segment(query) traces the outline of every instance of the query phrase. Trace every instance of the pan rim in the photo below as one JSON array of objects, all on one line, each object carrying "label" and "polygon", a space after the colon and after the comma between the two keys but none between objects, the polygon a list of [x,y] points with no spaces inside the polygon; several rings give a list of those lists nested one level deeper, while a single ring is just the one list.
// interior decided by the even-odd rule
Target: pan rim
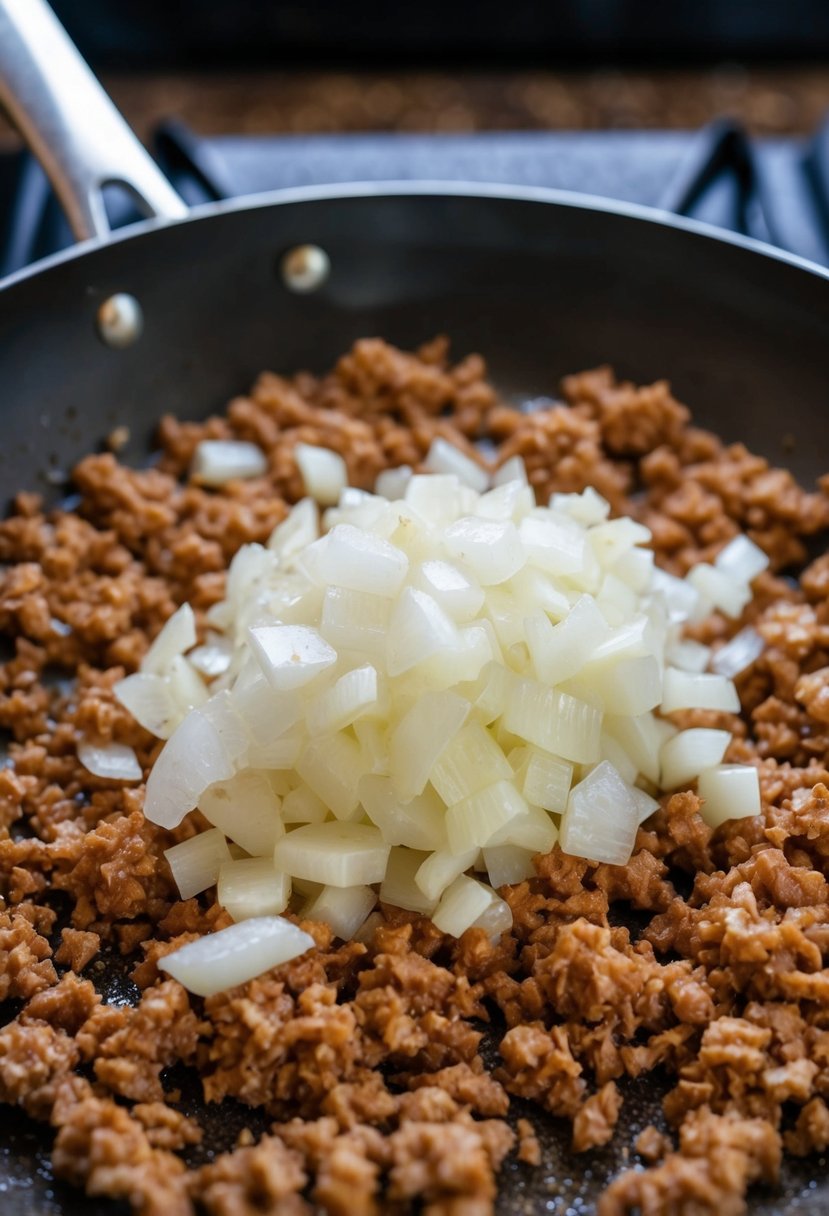
[{"label": "pan rim", "polygon": [[752,237],[726,230],[710,223],[679,215],[663,209],[584,193],[537,186],[512,186],[500,183],[456,182],[434,179],[404,180],[398,180],[327,184],[292,187],[199,204],[185,218],[172,220],[154,218],[140,221],[113,232],[108,237],[79,242],[31,263],[0,280],[0,292],[98,251],[121,245],[162,230],[208,221],[221,215],[268,209],[300,203],[369,198],[378,200],[403,198],[484,199],[507,202],[521,202],[614,216],[684,233],[757,255],[808,274],[813,278],[829,282],[829,267]]}]

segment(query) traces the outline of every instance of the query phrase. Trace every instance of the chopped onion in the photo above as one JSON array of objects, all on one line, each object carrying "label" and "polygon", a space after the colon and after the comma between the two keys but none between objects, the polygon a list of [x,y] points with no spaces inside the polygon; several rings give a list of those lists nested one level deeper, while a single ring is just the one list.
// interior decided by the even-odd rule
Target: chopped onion
[{"label": "chopped onion", "polygon": [[659,722],[650,712],[642,715],[628,717],[624,716],[607,715],[604,720],[604,730],[619,742],[639,773],[653,784],[658,784],[660,771],[660,750],[664,741],[661,732],[661,727],[667,727],[671,734],[675,733],[675,728],[668,723]]},{"label": "chopped onion", "polygon": [[426,693],[400,721],[391,734],[389,751],[391,776],[398,795],[405,803],[422,792],[439,757],[465,721],[471,708],[469,702],[452,691]]},{"label": "chopped onion", "polygon": [[249,635],[253,652],[265,677],[273,688],[281,692],[301,687],[337,661],[337,653],[320,635],[317,630],[299,625],[277,625],[251,627]]},{"label": "chopped onion", "polygon": [[588,526],[601,524],[608,516],[610,512],[610,504],[592,487],[588,486],[580,493],[566,493],[556,492],[552,494],[548,505],[556,511],[567,515],[583,524]]},{"label": "chopped onion", "polygon": [[481,585],[488,586],[502,583],[519,571],[527,559],[518,532],[513,523],[464,517],[449,526],[444,533],[445,543],[451,555],[465,564],[473,573]]},{"label": "chopped onion", "polygon": [[313,734],[325,734],[344,729],[369,709],[378,705],[378,678],[376,669],[370,665],[365,665],[345,673],[329,688],[322,692],[309,704],[306,717],[308,729]]},{"label": "chopped onion", "polygon": [[573,765],[567,761],[536,748],[530,748],[523,771],[522,793],[527,802],[542,809],[559,814],[565,811],[573,774]]},{"label": "chopped onion", "polygon": [[491,735],[479,721],[472,719],[465,724],[443,750],[431,772],[431,783],[444,802],[450,806],[496,782],[512,776],[512,770],[504,754]]},{"label": "chopped onion", "polygon": [[287,908],[291,893],[290,876],[276,870],[272,857],[251,857],[225,862],[221,867],[218,874],[217,901],[236,922],[255,917],[277,915]]},{"label": "chopped onion", "polygon": [[538,807],[528,806],[525,812],[510,819],[506,825],[496,830],[487,843],[493,845],[509,843],[530,851],[534,854],[546,854],[552,849],[558,837],[558,829],[550,815]]},{"label": "chopped onion", "polygon": [[389,622],[393,601],[387,597],[331,586],[326,589],[323,600],[320,633],[327,642],[335,648],[355,651],[385,666],[385,659]]},{"label": "chopped onion", "polygon": [[437,602],[442,609],[458,622],[465,622],[475,617],[480,610],[485,600],[485,594],[482,588],[469,576],[456,566],[442,560],[430,560],[420,564],[415,572],[418,587]]},{"label": "chopped onion", "polygon": [[446,850],[439,850],[430,854],[417,871],[415,880],[418,887],[428,899],[436,902],[447,887],[459,876],[472,866],[479,854],[479,849],[476,847],[459,856]]},{"label": "chopped onion", "polygon": [[316,502],[311,498],[304,498],[294,505],[285,519],[275,527],[268,540],[268,548],[278,554],[281,560],[288,561],[319,538],[319,512]]},{"label": "chopped onion", "polygon": [[196,445],[191,468],[192,479],[200,484],[215,487],[221,486],[232,480],[257,478],[268,471],[268,461],[263,451],[256,444],[246,441],[224,440],[203,440]]},{"label": "chopped onion", "polygon": [[380,537],[349,524],[340,524],[332,529],[325,539],[317,572],[324,582],[356,591],[391,597],[399,591],[408,571],[408,559],[405,553]]},{"label": "chopped onion", "polygon": [[[674,666],[684,671],[701,673],[706,670],[711,659],[711,648],[691,639],[683,639],[672,642],[666,649],[666,659]],[[719,674],[732,674],[723,672]]]},{"label": "chopped onion", "polygon": [[277,842],[274,854],[275,865],[290,875],[336,887],[348,887],[382,882],[389,854],[389,847],[383,840],[377,828],[357,823],[328,822],[302,826],[288,833]]},{"label": "chopped onion", "polygon": [[753,627],[747,626],[736,634],[726,643],[715,652],[711,661],[711,667],[717,673],[732,679],[739,675],[754,663],[764,651],[765,645],[763,638]]},{"label": "chopped onion", "polygon": [[428,857],[427,853],[401,847],[396,847],[391,849],[384,878],[380,888],[380,900],[387,904],[425,915],[431,914],[437,901],[426,896],[417,884],[415,876]]},{"label": "chopped onion", "polygon": [[756,545],[746,536],[741,534],[733,538],[719,553],[715,559],[715,565],[718,570],[730,576],[740,583],[749,584],[769,566],[769,559],[765,552]]},{"label": "chopped onion", "polygon": [[750,765],[736,765],[732,764],[713,767],[700,773],[698,783],[698,792],[703,802],[701,813],[703,819],[712,827],[716,827],[727,820],[759,815],[762,810],[758,770]]},{"label": "chopped onion", "polygon": [[338,819],[349,820],[359,811],[358,784],[364,771],[359,745],[348,735],[343,732],[312,739],[307,745],[296,766],[297,772],[311,790],[319,797]]},{"label": "chopped onion", "polygon": [[376,905],[378,895],[370,886],[358,885],[349,887],[326,886],[302,909],[302,919],[323,922],[331,928],[335,936],[346,941],[352,938]]},{"label": "chopped onion", "polygon": [[520,522],[536,505],[533,491],[526,483],[519,480],[513,480],[502,484],[481,495],[474,511],[478,517],[491,520]]},{"label": "chopped onion", "polygon": [[168,678],[169,686],[175,701],[183,712],[205,705],[209,695],[204,682],[191,664],[188,659],[178,654],[171,661]]},{"label": "chopped onion", "polygon": [[204,676],[211,678],[222,675],[230,666],[233,655],[233,648],[229,641],[219,635],[211,635],[206,643],[190,652],[187,658],[193,667]]},{"label": "chopped onion", "polygon": [[216,883],[221,866],[231,860],[226,840],[222,832],[215,828],[200,833],[166,850],[165,855],[182,899],[187,900]]},{"label": "chopped onion", "polygon": [[287,793],[281,803],[281,819],[283,824],[316,823],[324,821],[328,814],[328,809],[324,802],[306,785],[300,785]]},{"label": "chopped onion", "polygon": [[190,604],[184,604],[170,616],[146,653],[140,665],[141,672],[166,675],[174,657],[184,653],[193,647],[196,641],[195,618]]},{"label": "chopped onion", "polygon": [[446,828],[450,852],[459,855],[463,854],[475,847],[482,847],[490,842],[503,843],[503,837],[497,840],[493,839],[517,818],[528,813],[529,809],[525,800],[510,781],[502,780],[449,807],[446,813]]},{"label": "chopped onion", "polygon": [[625,865],[630,858],[639,822],[640,804],[613,766],[608,761],[602,761],[571,791],[566,812],[562,819],[560,835],[560,846],[565,853],[613,865]]},{"label": "chopped onion", "polygon": [[412,849],[429,851],[446,847],[447,840],[444,818],[444,807],[434,791],[428,785],[423,792],[407,802],[401,802],[389,777],[381,775],[365,775],[359,782],[358,791],[361,804],[369,818],[379,829],[386,844],[394,846],[407,846]]},{"label": "chopped onion", "polygon": [[525,464],[522,457],[517,455],[507,459],[495,472],[492,477],[493,486],[498,487],[513,481],[518,481],[525,485],[529,484]]},{"label": "chopped onion", "polygon": [[325,448],[298,442],[294,449],[294,456],[307,495],[323,506],[333,505],[338,502],[341,492],[347,486],[348,476],[346,462],[340,454]]},{"label": "chopped onion", "polygon": [[503,934],[511,929],[513,924],[513,917],[511,909],[505,901],[492,892],[492,897],[488,906],[474,921],[471,927],[483,929],[491,942],[497,942]]},{"label": "chopped onion", "polygon": [[621,517],[596,524],[589,532],[590,543],[601,563],[606,567],[610,567],[635,546],[649,544],[652,538],[651,532],[647,527],[628,517]]},{"label": "chopped onion", "polygon": [[101,745],[97,745],[84,741],[79,744],[77,750],[78,759],[89,772],[100,778],[119,781],[139,781],[143,774],[134,749],[126,745],[113,742]]},{"label": "chopped onion", "polygon": [[532,563],[546,573],[561,576],[571,575],[581,572],[585,567],[585,531],[564,515],[557,517],[552,512],[545,512],[542,517],[535,513],[521,520],[518,532],[521,544]]},{"label": "chopped onion", "polygon": [[206,997],[246,982],[301,955],[314,946],[314,939],[294,924],[278,916],[251,918],[190,943],[160,959],[158,965],[191,992]]},{"label": "chopped onion", "polygon": [[524,626],[537,678],[547,684],[557,684],[576,674],[608,635],[608,628],[594,598],[583,594],[560,623],[553,626],[545,612],[539,611],[525,619]]},{"label": "chopped onion", "polygon": [[201,710],[193,710],[185,718],[167,742],[152,768],[147,782],[144,805],[144,815],[152,822],[167,828],[176,827],[188,812],[194,809],[205,790],[212,785],[230,778],[233,774],[233,765],[218,730]]},{"label": "chopped onion", "polygon": [[167,739],[181,720],[184,712],[174,698],[169,684],[166,678],[156,674],[138,672],[119,681],[113,686],[113,694],[142,727],[158,738]]},{"label": "chopped onion", "polygon": [[662,713],[670,713],[677,710],[694,708],[717,710],[734,713],[738,712],[740,707],[739,699],[732,681],[721,675],[704,673],[688,673],[669,666],[665,669],[662,707]]},{"label": "chopped onion", "polygon": [[650,654],[635,657],[596,661],[586,664],[577,676],[565,682],[566,692],[605,712],[616,715],[639,716],[656,707],[663,697],[663,680],[658,659],[655,655]]},{"label": "chopped onion", "polygon": [[666,790],[672,790],[686,785],[698,777],[703,770],[720,764],[731,740],[730,732],[705,728],[691,728],[678,733],[664,743],[661,750],[661,787]]},{"label": "chopped onion", "polygon": [[283,820],[280,815],[280,803],[266,774],[253,771],[237,773],[231,780],[213,785],[202,794],[198,803],[199,809],[208,821],[252,856],[271,855],[277,839],[284,834]]},{"label": "chopped onion", "polygon": [[395,501],[404,497],[408,483],[412,476],[412,468],[407,464],[394,468],[383,470],[378,476],[375,482],[374,493],[391,501]]},{"label": "chopped onion", "polygon": [[490,475],[467,455],[439,436],[433,439],[423,465],[429,472],[437,474],[455,474],[461,483],[469,486],[478,493],[482,493],[488,489],[490,482]]},{"label": "chopped onion", "polygon": [[443,893],[432,916],[433,923],[440,931],[458,938],[482,916],[492,902],[494,894],[490,888],[474,879],[461,874]]},{"label": "chopped onion", "polygon": [[710,603],[729,617],[738,618],[751,598],[751,592],[748,584],[738,582],[733,576],[714,566],[704,563],[699,563],[687,574],[687,580],[699,593],[702,599]]},{"label": "chopped onion", "polygon": [[553,754],[578,763],[591,763],[598,758],[602,715],[596,708],[571,696],[546,687],[538,682],[524,679],[515,679],[508,690],[503,718],[505,727],[515,735]]},{"label": "chopped onion", "polygon": [[514,885],[537,875],[533,863],[534,852],[514,845],[499,845],[487,847],[483,851],[483,857],[488,875],[493,887],[497,889],[505,885]]},{"label": "chopped onion", "polygon": [[459,635],[457,627],[448,615],[431,596],[413,587],[407,587],[401,594],[392,610],[388,630],[386,654],[386,668],[389,676],[397,676],[444,651],[450,653],[458,647]]}]

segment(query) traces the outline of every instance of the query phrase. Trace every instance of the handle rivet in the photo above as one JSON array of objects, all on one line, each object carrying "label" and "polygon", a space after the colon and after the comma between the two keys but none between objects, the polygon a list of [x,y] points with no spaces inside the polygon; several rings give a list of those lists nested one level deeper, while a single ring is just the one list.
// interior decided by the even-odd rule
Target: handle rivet
[{"label": "handle rivet", "polygon": [[143,328],[143,311],[137,299],[129,293],[116,293],[103,301],[97,310],[96,321],[98,334],[104,343],[115,350],[128,347],[135,343],[141,335]]},{"label": "handle rivet", "polygon": [[330,260],[325,250],[316,245],[307,244],[294,247],[286,252],[281,260],[280,268],[283,281],[288,290],[299,293],[309,293],[318,289],[328,278],[331,267]]}]

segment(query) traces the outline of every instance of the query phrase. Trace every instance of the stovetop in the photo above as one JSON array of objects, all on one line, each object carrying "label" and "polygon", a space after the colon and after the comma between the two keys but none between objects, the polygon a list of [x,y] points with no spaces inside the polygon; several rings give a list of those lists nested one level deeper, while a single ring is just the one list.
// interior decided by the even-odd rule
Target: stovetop
[{"label": "stovetop", "polygon": [[[208,138],[197,136],[177,122],[164,123],[155,134],[153,151],[183,197],[191,204],[301,185],[408,179],[485,182],[553,187],[665,208],[770,242],[802,256],[829,265],[829,120],[812,137],[750,140],[739,124],[723,119],[695,133],[649,131],[493,133],[469,135],[340,135]],[[0,273],[5,274],[71,243],[71,237],[43,174],[27,153],[0,156]],[[137,218],[128,199],[113,195],[109,210],[115,227]]]}]

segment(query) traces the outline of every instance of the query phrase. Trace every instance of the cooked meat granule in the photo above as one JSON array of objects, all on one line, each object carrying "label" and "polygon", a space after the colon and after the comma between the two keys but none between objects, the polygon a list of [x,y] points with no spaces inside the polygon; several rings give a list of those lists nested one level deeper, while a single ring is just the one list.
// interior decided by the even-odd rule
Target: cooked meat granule
[{"label": "cooked meat granule", "polygon": [[[501,1166],[512,1153],[530,1169],[544,1164],[534,1125],[510,1111],[513,1096],[571,1122],[574,1154],[621,1139],[647,1164],[616,1176],[599,1202],[598,1214],[741,1216],[755,1182],[775,1186],[783,1152],[803,1157],[829,1148],[829,770],[829,556],[806,565],[809,539],[829,530],[829,480],[810,493],[759,457],[696,428],[665,382],[637,388],[602,368],[566,378],[559,403],[525,414],[500,401],[477,355],[452,366],[442,339],[412,355],[375,339],[358,342],[326,377],[264,375],[221,416],[202,423],[161,421],[160,458],[150,469],[126,469],[112,452],[87,457],[75,471],[76,508],[50,510],[24,492],[0,528],[0,627],[14,651],[0,667],[0,724],[12,737],[0,777],[0,1099],[52,1126],[54,1173],[92,1195],[124,1199],[139,1216],[373,1215],[383,1210],[482,1216],[494,1209]],[[553,852],[536,860],[536,877],[503,891],[515,923],[496,945],[474,928],[457,941],[414,914],[383,906],[363,940],[337,944],[326,926],[306,924],[317,949],[238,988],[201,1000],[157,971],[164,954],[230,922],[211,891],[181,902],[162,851],[205,826],[196,811],[173,833],[143,820],[143,785],[95,778],[76,758],[80,740],[134,747],[146,778],[161,746],[116,702],[112,686],[135,668],[167,617],[187,599],[203,633],[206,611],[222,598],[227,564],[242,543],[263,542],[304,490],[293,454],[296,443],[320,444],[343,454],[352,485],[370,489],[379,471],[405,463],[418,469],[438,434],[479,460],[475,440],[493,441],[496,464],[520,454],[539,498],[590,486],[651,528],[658,564],[680,575],[744,531],[771,559],[740,622],[715,615],[692,632],[715,649],[749,623],[764,640],[763,654],[736,679],[743,708],[738,716],[686,710],[676,723],[725,726],[734,736],[727,758],[759,769],[764,812],[710,831],[693,788],[673,793],[641,828],[629,865],[614,868]],[[267,474],[210,490],[187,479],[195,447],[203,438],[253,441],[267,454]],[[229,1144],[211,1146],[176,1088],[183,1074],[198,1080],[208,1103],[230,1099],[251,1109],[251,1127]],[[636,1137],[624,1117],[627,1082],[657,1069],[671,1079],[663,1110],[671,1136],[651,1125]],[[118,959],[137,985],[135,1003],[105,1000],[94,985]],[[482,1051],[485,1033],[499,1043],[499,1061]]]}]

